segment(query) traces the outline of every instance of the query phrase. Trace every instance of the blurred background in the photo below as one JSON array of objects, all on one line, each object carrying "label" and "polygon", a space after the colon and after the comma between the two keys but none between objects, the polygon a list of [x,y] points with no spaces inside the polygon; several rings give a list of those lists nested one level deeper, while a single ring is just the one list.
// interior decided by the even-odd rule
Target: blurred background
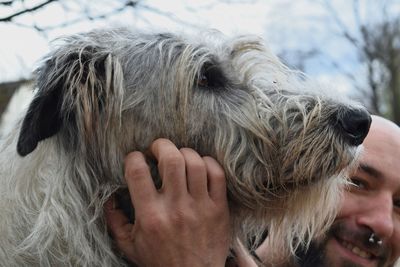
[{"label": "blurred background", "polygon": [[138,0],[134,1],[122,0],[0,0],[0,113],[4,111],[11,98],[12,100],[3,117],[3,124],[6,115],[11,116],[24,106],[31,93],[32,83],[32,72],[49,49],[52,40],[61,36],[97,28],[115,26],[127,26],[132,28],[169,30],[190,32],[208,28],[214,28],[228,35],[250,33],[262,36],[275,53],[289,66],[300,70],[313,78],[330,85],[339,93],[361,102],[374,114],[385,116],[400,125],[400,0],[213,0]]}]

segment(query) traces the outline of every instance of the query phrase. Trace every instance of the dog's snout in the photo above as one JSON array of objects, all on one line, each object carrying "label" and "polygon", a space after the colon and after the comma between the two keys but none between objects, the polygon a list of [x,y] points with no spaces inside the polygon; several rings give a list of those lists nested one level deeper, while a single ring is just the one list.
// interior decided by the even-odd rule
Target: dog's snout
[{"label": "dog's snout", "polygon": [[352,109],[354,110],[349,110],[339,116],[338,120],[338,124],[346,139],[351,145],[357,146],[361,144],[367,135],[370,127],[371,121],[372,120],[370,114],[366,110],[362,109]]}]

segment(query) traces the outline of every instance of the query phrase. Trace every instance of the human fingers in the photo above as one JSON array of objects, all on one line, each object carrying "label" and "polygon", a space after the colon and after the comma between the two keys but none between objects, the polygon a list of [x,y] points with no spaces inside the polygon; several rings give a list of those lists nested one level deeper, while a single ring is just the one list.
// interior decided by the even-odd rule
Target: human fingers
[{"label": "human fingers", "polygon": [[158,162],[158,168],[162,181],[162,190],[165,192],[173,192],[172,197],[179,197],[187,194],[186,170],[184,157],[174,144],[170,141],[166,139],[156,139],[152,144],[150,149],[152,153]]},{"label": "human fingers", "polygon": [[104,212],[107,226],[108,230],[114,241],[116,246],[121,253],[127,259],[133,263],[135,259],[134,237],[133,232],[134,225],[129,223],[128,219],[125,215],[122,210],[115,208],[114,202],[116,201],[114,195],[104,204]]},{"label": "human fingers", "polygon": [[188,148],[182,148],[180,150],[185,159],[188,191],[193,198],[198,199],[207,196],[208,198],[207,179],[207,172],[206,165],[203,159],[197,152],[192,149]]},{"label": "human fingers", "polygon": [[125,215],[122,210],[115,208],[115,199],[113,195],[110,199],[108,199],[104,206],[104,211],[106,222],[108,229],[115,240],[125,240],[130,239],[131,236],[132,224],[129,223],[129,219]]},{"label": "human fingers", "polygon": [[226,183],[225,173],[222,167],[216,160],[211,157],[205,156],[207,157],[203,157],[204,163],[205,161],[206,166],[208,181],[208,191],[211,199],[218,203],[223,201],[224,202],[228,201],[227,200]]},{"label": "human fingers", "polygon": [[137,214],[141,212],[146,212],[148,205],[154,202],[157,196],[157,191],[154,184],[149,168],[144,156],[141,152],[133,152],[129,153],[125,159],[125,179],[127,183],[132,202],[133,205]]}]

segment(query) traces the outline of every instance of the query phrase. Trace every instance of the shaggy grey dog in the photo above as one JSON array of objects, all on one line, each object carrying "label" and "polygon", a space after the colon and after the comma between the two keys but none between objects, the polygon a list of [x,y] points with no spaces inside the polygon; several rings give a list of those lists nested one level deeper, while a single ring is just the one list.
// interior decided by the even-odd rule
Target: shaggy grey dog
[{"label": "shaggy grey dog", "polygon": [[290,252],[323,233],[335,217],[338,198],[346,177],[353,166],[361,143],[369,130],[370,118],[367,112],[360,106],[323,93],[304,77],[284,66],[263,44],[259,38],[252,36],[227,37],[212,31],[193,37],[188,37],[166,33],[137,33],[124,29],[95,31],[64,38],[45,59],[37,71],[37,92],[25,116],[8,138],[2,141],[0,164],[0,266],[122,266],[124,262],[113,249],[103,218],[103,205],[109,196],[124,185],[123,172],[123,158],[131,150],[146,151],[152,141],[160,137],[168,138],[179,147],[192,147],[201,154],[215,157],[225,169],[228,187],[234,237],[258,236],[267,228],[274,248]]}]

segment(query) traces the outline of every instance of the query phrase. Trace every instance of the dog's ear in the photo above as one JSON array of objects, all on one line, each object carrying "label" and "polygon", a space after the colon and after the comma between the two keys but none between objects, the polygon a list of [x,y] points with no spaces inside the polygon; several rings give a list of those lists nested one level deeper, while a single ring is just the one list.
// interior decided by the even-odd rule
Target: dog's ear
[{"label": "dog's ear", "polygon": [[[22,156],[29,154],[36,148],[39,142],[58,133],[62,127],[67,127],[67,123],[75,123],[75,129],[82,129],[82,134],[91,137],[86,131],[90,131],[94,124],[99,123],[100,112],[116,104],[108,104],[109,98],[113,98],[116,94],[120,97],[122,89],[122,70],[118,62],[109,52],[99,48],[83,44],[73,47],[66,45],[52,52],[36,72],[37,82],[37,92],[29,107],[22,124],[17,145],[17,152]],[[107,110],[110,115],[114,111]],[[82,118],[81,122],[76,118]]]},{"label": "dog's ear", "polygon": [[36,147],[39,141],[54,135],[59,131],[63,119],[61,115],[62,95],[62,86],[60,78],[56,79],[60,82],[53,81],[49,84],[48,78],[52,79],[46,76],[47,72],[49,76],[56,75],[51,73],[55,68],[53,59],[47,59],[42,67],[37,70],[37,91],[34,98],[30,104],[26,115],[22,123],[17,146],[17,151],[22,157],[32,152]]}]

